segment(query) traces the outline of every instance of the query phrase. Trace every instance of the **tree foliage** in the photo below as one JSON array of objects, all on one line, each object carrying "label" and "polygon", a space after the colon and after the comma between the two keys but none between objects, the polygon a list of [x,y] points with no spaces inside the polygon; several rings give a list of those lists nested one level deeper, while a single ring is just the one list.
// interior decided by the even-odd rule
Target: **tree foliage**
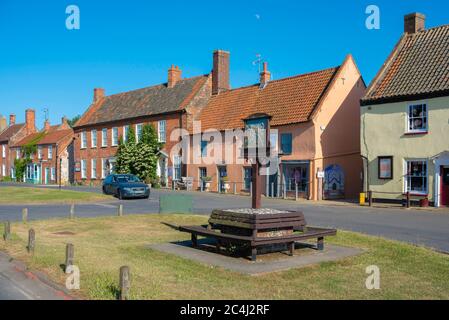
[{"label": "tree foliage", "polygon": [[141,136],[136,143],[135,132],[131,126],[128,132],[127,141],[124,141],[122,136],[120,139],[119,145],[116,156],[116,162],[115,169],[116,173],[127,174],[133,174],[137,176],[141,179],[154,184],[157,180],[157,163],[160,149],[162,148],[162,144],[158,142],[157,132],[152,125],[147,124],[143,126]]}]

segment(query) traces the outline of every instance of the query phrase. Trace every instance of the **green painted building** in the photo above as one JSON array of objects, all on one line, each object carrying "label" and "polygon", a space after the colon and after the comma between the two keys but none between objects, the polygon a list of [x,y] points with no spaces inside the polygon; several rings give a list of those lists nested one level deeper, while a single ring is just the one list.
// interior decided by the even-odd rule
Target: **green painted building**
[{"label": "green painted building", "polygon": [[409,192],[413,200],[427,199],[436,206],[449,206],[449,24],[429,29],[425,29],[425,15],[415,13],[406,16],[404,20],[404,33],[385,63],[369,87],[365,96],[361,101],[361,150],[364,160],[365,190],[372,190],[374,200],[403,201],[405,193]]}]

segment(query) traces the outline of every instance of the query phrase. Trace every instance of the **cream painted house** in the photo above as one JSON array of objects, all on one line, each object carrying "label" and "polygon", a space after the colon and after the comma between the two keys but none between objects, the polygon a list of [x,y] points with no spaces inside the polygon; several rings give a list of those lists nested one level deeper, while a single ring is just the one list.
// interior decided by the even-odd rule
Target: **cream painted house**
[{"label": "cream painted house", "polygon": [[409,191],[413,200],[427,199],[436,206],[449,206],[449,24],[425,30],[425,15],[415,13],[405,16],[404,33],[391,54],[369,87],[366,95],[361,101],[361,148],[362,156],[365,160],[365,190],[372,190],[374,200],[390,200],[401,201]]}]

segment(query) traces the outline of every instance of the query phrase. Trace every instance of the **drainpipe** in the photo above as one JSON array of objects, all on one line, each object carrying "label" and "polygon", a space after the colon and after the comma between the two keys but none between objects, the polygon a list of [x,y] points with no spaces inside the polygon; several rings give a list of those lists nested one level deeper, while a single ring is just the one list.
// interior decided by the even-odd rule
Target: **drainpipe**
[{"label": "drainpipe", "polygon": [[362,159],[364,159],[366,164],[366,178],[364,174],[363,180],[364,178],[363,185],[363,189],[365,186],[365,179],[366,181],[367,190],[363,190],[366,191],[370,191],[369,180],[369,165],[368,158],[365,156],[361,155]]}]

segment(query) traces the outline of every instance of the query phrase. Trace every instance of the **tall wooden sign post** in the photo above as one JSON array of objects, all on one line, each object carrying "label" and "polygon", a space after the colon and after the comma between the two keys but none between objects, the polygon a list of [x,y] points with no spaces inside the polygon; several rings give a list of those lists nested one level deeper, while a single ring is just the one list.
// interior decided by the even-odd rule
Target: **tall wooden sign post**
[{"label": "tall wooden sign post", "polygon": [[256,114],[244,120],[245,124],[245,133],[246,133],[243,152],[244,158],[252,163],[251,177],[252,183],[252,209],[260,209],[261,205],[262,185],[261,181],[260,168],[262,167],[261,158],[269,156],[270,148],[269,144],[270,138],[270,124],[269,126],[270,116],[263,114]]}]

